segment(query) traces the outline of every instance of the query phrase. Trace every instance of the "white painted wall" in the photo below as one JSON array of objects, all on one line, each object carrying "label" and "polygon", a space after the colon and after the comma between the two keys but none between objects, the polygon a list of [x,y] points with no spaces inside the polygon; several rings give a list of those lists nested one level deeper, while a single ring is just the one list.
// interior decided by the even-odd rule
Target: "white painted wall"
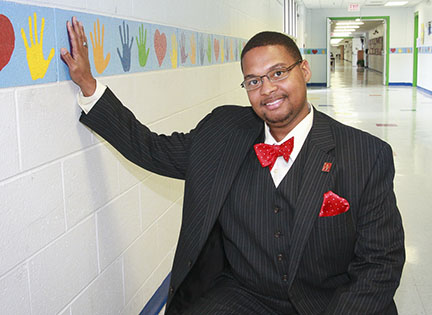
[{"label": "white painted wall", "polygon": [[[110,146],[78,122],[80,111],[76,103],[77,88],[70,81],[51,84],[0,89],[1,158],[0,170],[0,314],[138,314],[170,270],[179,229],[183,183],[153,175],[136,167],[124,159]],[[157,132],[169,133],[174,130],[186,131],[194,127],[199,120],[215,106],[223,104],[248,104],[246,93],[238,86],[242,79],[239,62],[220,65],[130,74],[101,78],[139,118]],[[144,21],[217,34],[247,38],[262,30],[283,30],[283,7],[281,0],[220,0],[151,0],[86,0],[69,1],[59,0],[34,0],[21,3],[49,6]]]}]

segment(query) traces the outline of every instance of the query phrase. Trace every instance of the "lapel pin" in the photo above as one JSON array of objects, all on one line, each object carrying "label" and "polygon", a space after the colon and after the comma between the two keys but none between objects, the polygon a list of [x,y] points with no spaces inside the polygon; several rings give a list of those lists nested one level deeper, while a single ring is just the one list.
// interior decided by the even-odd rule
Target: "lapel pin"
[{"label": "lapel pin", "polygon": [[322,169],[323,172],[328,172],[326,173],[330,172],[332,165],[332,164],[333,163],[325,162]]}]

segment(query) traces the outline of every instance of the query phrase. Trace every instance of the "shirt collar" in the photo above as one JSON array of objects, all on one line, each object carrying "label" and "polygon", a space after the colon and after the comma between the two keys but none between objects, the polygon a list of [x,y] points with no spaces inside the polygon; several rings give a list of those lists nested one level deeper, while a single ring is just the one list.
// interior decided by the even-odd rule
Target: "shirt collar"
[{"label": "shirt collar", "polygon": [[285,136],[281,141],[277,142],[271,134],[269,126],[264,122],[265,128],[265,143],[270,145],[275,144],[280,144],[284,142],[294,136],[294,147],[289,159],[295,160],[301,149],[305,141],[308,134],[312,127],[313,121],[313,111],[314,111],[313,107],[308,102],[309,112],[306,117]]}]

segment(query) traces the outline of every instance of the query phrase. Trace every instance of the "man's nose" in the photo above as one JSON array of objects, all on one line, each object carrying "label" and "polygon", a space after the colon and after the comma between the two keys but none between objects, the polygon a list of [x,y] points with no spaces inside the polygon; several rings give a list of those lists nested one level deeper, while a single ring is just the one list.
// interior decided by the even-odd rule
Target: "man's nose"
[{"label": "man's nose", "polygon": [[275,91],[277,88],[277,86],[272,82],[270,80],[267,76],[263,76],[262,79],[261,94],[268,95]]}]

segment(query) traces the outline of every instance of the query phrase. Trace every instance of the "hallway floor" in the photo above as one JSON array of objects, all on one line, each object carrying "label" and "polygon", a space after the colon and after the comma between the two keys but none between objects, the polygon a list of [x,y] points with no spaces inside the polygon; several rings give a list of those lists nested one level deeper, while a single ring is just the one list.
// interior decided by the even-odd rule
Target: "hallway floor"
[{"label": "hallway floor", "polygon": [[432,170],[427,161],[432,155],[432,96],[411,87],[389,86],[382,86],[382,75],[374,71],[357,72],[349,62],[337,62],[331,74],[331,88],[309,89],[308,94],[308,99],[317,109],[326,113],[344,123],[367,131],[379,137],[389,143],[393,147],[396,171],[395,188],[399,208],[401,212],[405,229],[407,258],[400,287],[396,294],[396,301],[400,315],[415,315],[432,314],[432,202],[428,195],[432,192]]}]

